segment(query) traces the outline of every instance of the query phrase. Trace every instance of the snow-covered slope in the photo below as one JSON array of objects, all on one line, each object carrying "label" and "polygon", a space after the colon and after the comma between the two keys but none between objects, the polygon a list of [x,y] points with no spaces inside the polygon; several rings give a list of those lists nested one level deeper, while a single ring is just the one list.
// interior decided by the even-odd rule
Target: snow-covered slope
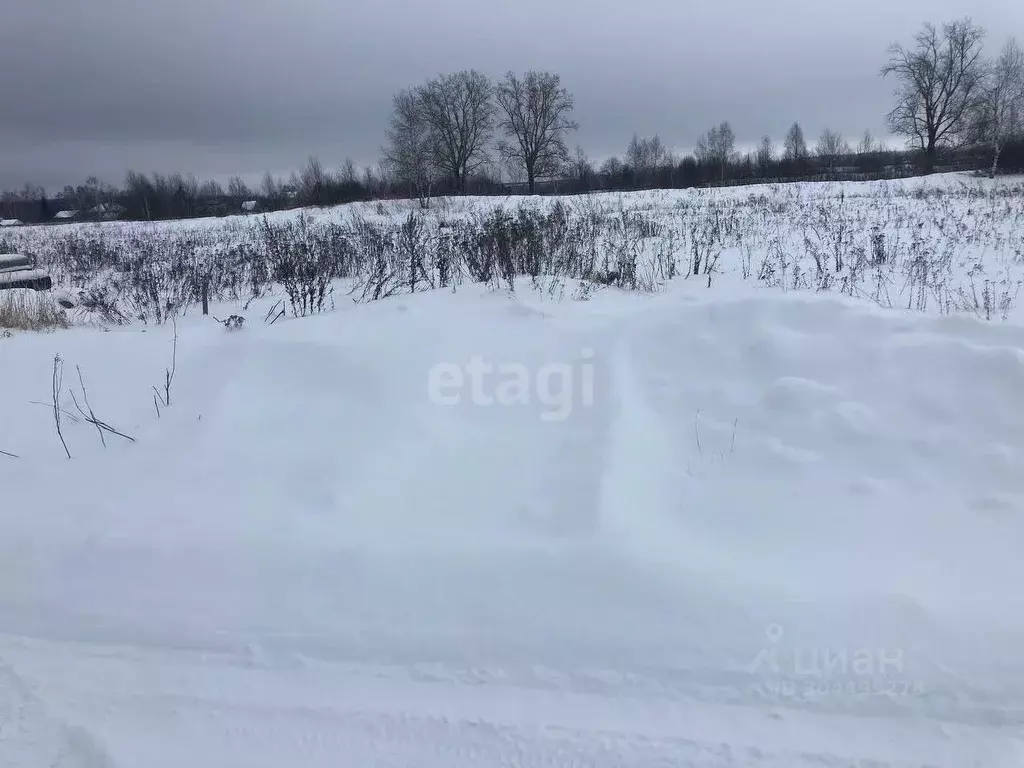
[{"label": "snow-covered slope", "polygon": [[[150,768],[297,766],[1020,766],[1024,760],[1024,557],[1024,328],[887,311],[803,294],[739,293],[727,299],[683,283],[654,298],[601,292],[587,302],[552,302],[522,282],[515,297],[477,287],[420,294],[233,333],[195,317],[180,321],[170,406],[153,404],[172,354],[170,326],[0,338],[0,448],[20,458],[0,457],[0,765]],[[48,405],[54,353],[64,357],[63,384],[83,401],[77,365],[96,416],[137,441],[98,435],[63,394],[67,460]]]}]

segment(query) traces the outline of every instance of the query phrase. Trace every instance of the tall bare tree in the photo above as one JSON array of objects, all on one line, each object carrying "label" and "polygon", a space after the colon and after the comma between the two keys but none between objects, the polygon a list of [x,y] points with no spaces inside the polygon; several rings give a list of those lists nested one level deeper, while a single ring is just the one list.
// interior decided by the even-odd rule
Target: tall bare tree
[{"label": "tall bare tree", "polygon": [[641,139],[635,132],[627,147],[625,158],[626,162],[632,169],[635,174],[639,175],[644,169],[646,162],[646,139]]},{"label": "tall bare tree", "polygon": [[866,129],[860,141],[857,146],[857,154],[861,155],[873,153],[877,150],[877,145],[870,129]]},{"label": "tall bare tree", "polygon": [[755,160],[757,166],[762,177],[767,176],[770,168],[775,159],[775,150],[773,142],[770,136],[764,135],[761,139],[760,143],[756,151]]},{"label": "tall bare tree", "polygon": [[572,95],[561,84],[560,76],[552,73],[530,70],[522,78],[509,71],[497,86],[496,99],[502,113],[499,124],[507,138],[499,144],[499,151],[508,166],[524,169],[530,193],[534,193],[537,179],[557,174],[569,161],[570,157],[565,138],[567,133],[578,128],[578,124],[570,118],[575,105]]},{"label": "tall bare tree", "polygon": [[795,122],[791,127],[787,133],[784,142],[784,159],[791,163],[799,163],[804,161],[808,158],[809,153],[804,133],[802,128],[799,122]]},{"label": "tall bare tree", "polygon": [[897,82],[895,107],[887,116],[888,127],[895,133],[907,137],[909,142],[925,152],[929,165],[933,165],[939,147],[956,144],[964,135],[982,90],[985,63],[982,57],[982,44],[986,32],[968,18],[943,24],[941,30],[927,22],[916,36],[914,46],[910,48],[895,44],[889,48],[889,59],[880,71],[883,76],[893,76]]},{"label": "tall bare tree", "polygon": [[848,143],[841,135],[830,129],[826,128],[821,135],[815,148],[815,152],[818,157],[828,162],[830,172],[834,169],[835,163],[840,157],[851,153],[851,149]]},{"label": "tall bare tree", "polygon": [[996,175],[1002,149],[1009,140],[1024,135],[1024,52],[1015,39],[1010,39],[1005,45],[999,56],[990,68],[978,104],[974,121],[973,137],[989,145],[993,153],[993,162],[990,173],[992,179]]},{"label": "tall bare tree", "polygon": [[219,182],[215,180],[207,180],[200,184],[198,195],[200,199],[207,200],[215,200],[223,197],[225,193],[223,188]]},{"label": "tall bare tree", "polygon": [[416,195],[422,207],[428,207],[435,180],[435,172],[431,133],[424,112],[419,92],[415,90],[403,90],[393,97],[393,110],[387,134],[387,143],[383,150],[382,166],[397,184],[407,187]]},{"label": "tall bare tree", "polygon": [[270,206],[277,206],[283,203],[285,197],[284,184],[267,170],[262,178],[259,189],[260,193],[266,200]]},{"label": "tall bare tree", "polygon": [[696,157],[701,164],[716,168],[719,172],[720,179],[724,180],[726,171],[733,158],[735,143],[735,135],[729,122],[725,121],[711,129],[699,138],[696,149]]},{"label": "tall bare tree", "polygon": [[355,161],[350,157],[347,156],[338,174],[338,181],[342,183],[351,185],[359,182]]},{"label": "tall bare tree", "polygon": [[596,172],[592,163],[582,147],[577,146],[574,155],[571,159],[569,166],[571,177],[575,179],[585,187],[589,187],[593,182]]},{"label": "tall bare tree", "polygon": [[362,170],[361,181],[362,184],[370,195],[375,198],[378,194],[380,189],[380,180],[373,166],[366,165]]},{"label": "tall bare tree", "polygon": [[238,176],[234,176],[229,180],[228,195],[233,198],[238,202],[245,201],[249,199],[251,193],[248,187],[242,179]]},{"label": "tall bare tree", "polygon": [[626,155],[626,162],[632,169],[637,179],[646,182],[653,181],[655,174],[668,163],[669,154],[658,134],[650,138],[641,138],[635,133],[627,148]]},{"label": "tall bare tree", "polygon": [[493,87],[489,79],[475,70],[467,70],[434,78],[418,90],[421,112],[430,134],[430,147],[434,162],[439,171],[450,179],[458,192],[465,193],[467,180],[471,174],[489,162],[487,147],[492,137],[494,120]]},{"label": "tall bare tree", "polygon": [[329,174],[325,170],[321,161],[315,156],[310,156],[306,165],[302,170],[299,178],[298,191],[300,199],[306,205],[323,205],[326,201],[326,189],[329,182]]}]

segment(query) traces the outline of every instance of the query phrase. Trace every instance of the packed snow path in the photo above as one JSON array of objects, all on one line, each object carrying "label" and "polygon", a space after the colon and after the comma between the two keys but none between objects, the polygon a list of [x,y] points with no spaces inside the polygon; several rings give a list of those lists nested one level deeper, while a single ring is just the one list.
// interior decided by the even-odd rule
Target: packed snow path
[{"label": "packed snow path", "polygon": [[[604,294],[587,303],[551,303],[523,286],[515,299],[477,289],[405,298],[232,334],[193,319],[180,325],[173,400],[157,419],[151,394],[170,358],[170,328],[71,332],[0,340],[0,447],[22,457],[0,463],[0,765],[33,767],[488,766],[1019,766],[1024,760],[1024,557],[1024,332],[1020,328],[879,312],[851,304],[794,297],[745,297],[713,303],[677,291],[655,299]],[[97,415],[138,438],[103,449],[89,424],[64,424],[73,461],[66,461],[46,409],[53,353],[65,357],[65,385],[75,385],[80,364]]]}]

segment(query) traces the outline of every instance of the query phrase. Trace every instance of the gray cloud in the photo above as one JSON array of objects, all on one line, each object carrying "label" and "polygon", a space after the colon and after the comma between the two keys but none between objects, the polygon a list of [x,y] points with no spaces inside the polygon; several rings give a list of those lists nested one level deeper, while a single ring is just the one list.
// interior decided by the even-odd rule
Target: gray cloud
[{"label": "gray cloud", "polygon": [[495,77],[509,69],[541,68],[557,71],[575,95],[581,131],[574,139],[595,159],[622,152],[634,130],[644,136],[658,132],[668,145],[687,150],[707,126],[730,119],[741,143],[753,143],[765,132],[779,139],[794,119],[813,137],[827,126],[856,138],[867,127],[880,136],[892,86],[877,76],[888,42],[909,39],[924,20],[942,21],[969,13],[989,30],[993,46],[1012,33],[1024,38],[1024,4],[998,0],[869,0],[840,7],[817,0],[735,0],[715,3],[654,0],[188,0],[160,3],[137,0],[4,0],[0,22],[0,189],[29,181],[56,188],[94,175],[118,183],[126,170],[191,172],[201,177],[286,172],[314,153],[333,166],[350,156],[360,163],[376,163],[393,92],[437,73],[473,67]]}]

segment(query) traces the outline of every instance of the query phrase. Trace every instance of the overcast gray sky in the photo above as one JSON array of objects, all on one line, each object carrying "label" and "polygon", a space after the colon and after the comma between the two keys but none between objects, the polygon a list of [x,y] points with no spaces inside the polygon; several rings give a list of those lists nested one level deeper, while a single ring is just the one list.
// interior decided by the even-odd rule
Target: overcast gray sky
[{"label": "overcast gray sky", "polygon": [[393,92],[442,72],[474,67],[495,78],[509,69],[546,69],[557,72],[575,96],[580,132],[571,139],[597,160],[622,152],[632,134],[660,134],[667,145],[688,150],[706,128],[729,119],[741,143],[754,143],[765,132],[780,140],[789,124],[798,119],[811,139],[827,126],[856,139],[867,127],[882,136],[892,86],[877,75],[889,42],[910,39],[924,20],[943,21],[969,14],[988,29],[993,50],[1012,34],[1024,39],[1024,2],[1009,0],[868,0],[838,5],[822,0],[157,0],[4,0],[0,8],[0,189],[21,186],[27,181],[58,189],[92,175],[119,184],[128,170],[194,173],[201,178],[290,172],[313,153],[335,168],[349,155],[359,164],[376,163]]}]

